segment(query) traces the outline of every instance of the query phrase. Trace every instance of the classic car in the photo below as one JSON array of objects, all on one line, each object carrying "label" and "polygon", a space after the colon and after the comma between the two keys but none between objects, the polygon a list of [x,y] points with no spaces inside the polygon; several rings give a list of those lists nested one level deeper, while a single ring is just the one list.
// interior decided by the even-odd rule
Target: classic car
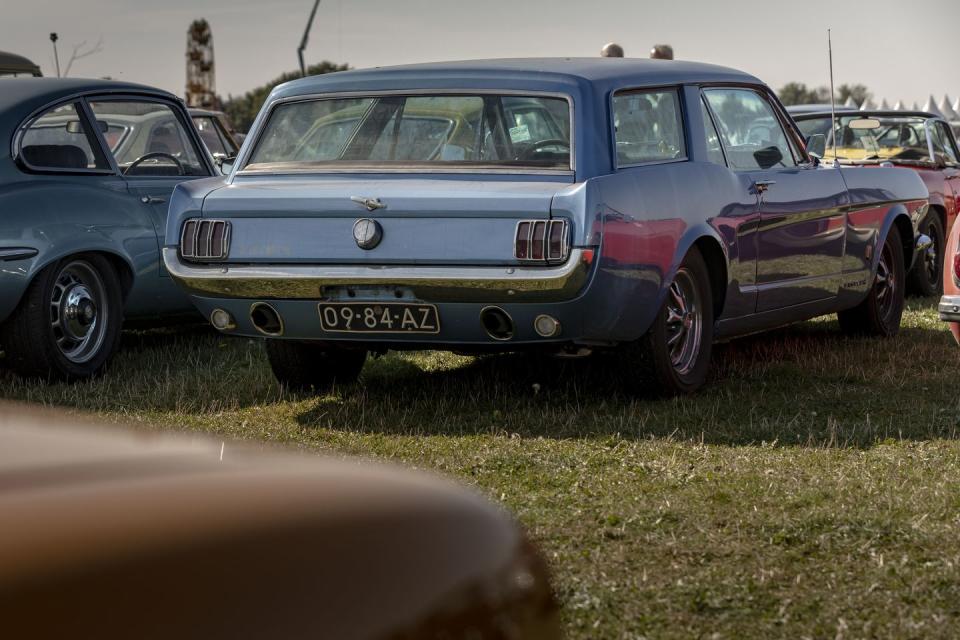
[{"label": "classic car", "polygon": [[7,365],[21,374],[59,380],[86,378],[101,371],[117,348],[124,318],[142,322],[196,316],[196,311],[168,275],[159,257],[169,200],[175,186],[188,180],[219,175],[179,100],[171,94],[139,85],[108,81],[41,78],[5,80],[0,95],[0,215],[0,344]]},{"label": "classic car", "polygon": [[939,315],[941,320],[949,323],[950,330],[956,340],[960,345],[960,225],[954,225],[949,234],[946,247],[943,274],[943,285],[944,293],[938,306]]},{"label": "classic car", "polygon": [[16,54],[0,51],[0,78],[19,77],[42,77],[41,68],[30,60],[22,56]]},{"label": "classic car", "polygon": [[[267,337],[267,354],[276,377],[287,386],[322,389],[357,378],[368,355],[394,349],[442,349],[479,353],[532,350],[575,356],[617,348],[629,372],[624,382],[640,392],[689,393],[705,383],[712,342],[834,312],[846,332],[888,336],[897,333],[902,312],[905,269],[913,260],[915,238],[911,220],[927,211],[927,190],[915,172],[901,169],[824,169],[806,152],[800,132],[767,86],[751,75],[721,67],[685,62],[604,58],[472,61],[353,71],[297,80],[280,86],[270,94],[225,182],[203,181],[178,186],[171,201],[163,258],[169,270],[215,327],[228,334]],[[439,104],[463,112],[471,133],[451,139],[449,128],[424,145],[416,114]],[[302,137],[321,119],[357,109],[364,111],[349,132],[294,158]],[[570,125],[547,135],[541,113],[561,113]],[[543,105],[529,120],[511,112],[520,103]]]},{"label": "classic car", "polygon": [[826,137],[826,159],[833,161],[833,135],[836,130],[837,147],[836,152],[838,161],[849,166],[862,167],[894,166],[910,168],[918,173],[928,189],[930,207],[926,216],[918,222],[918,232],[931,240],[908,274],[908,288],[917,294],[925,296],[939,295],[943,291],[944,250],[946,239],[960,211],[960,148],[948,123],[941,118],[930,113],[876,110],[838,113],[836,128],[830,126],[832,114],[828,110],[793,115],[801,132],[806,136],[822,134]]},{"label": "classic car", "polygon": [[435,476],[368,462],[328,459],[232,443],[105,427],[64,416],[0,403],[0,514],[0,610],[5,638],[185,639],[242,638],[329,638],[357,640],[467,638],[482,640],[554,640],[563,636],[544,558],[508,513],[471,491]]},{"label": "classic car", "polygon": [[223,112],[197,108],[190,108],[189,112],[193,122],[207,148],[215,159],[235,158],[239,150],[240,145],[235,136],[235,132]]}]

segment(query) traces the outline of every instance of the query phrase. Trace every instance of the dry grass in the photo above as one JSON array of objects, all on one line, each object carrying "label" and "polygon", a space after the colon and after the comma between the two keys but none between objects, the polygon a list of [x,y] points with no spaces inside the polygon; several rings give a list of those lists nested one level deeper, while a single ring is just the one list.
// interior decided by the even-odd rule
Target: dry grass
[{"label": "dry grass", "polygon": [[630,374],[611,362],[547,364],[519,356],[468,358],[436,353],[393,355],[369,363],[360,384],[323,397],[285,395],[272,380],[258,341],[223,338],[205,331],[132,333],[108,375],[92,383],[72,386],[27,384],[0,372],[0,397],[68,407],[144,427],[204,431],[229,437],[286,443],[313,450],[393,459],[450,473],[509,506],[537,539],[551,562],[571,638],[708,637],[952,637],[960,617],[960,446],[956,441],[960,412],[955,385],[958,350],[934,313],[932,299],[912,302],[899,338],[889,341],[842,338],[831,320],[820,320],[718,347],[712,383],[692,399],[660,400],[626,397],[617,381]]}]

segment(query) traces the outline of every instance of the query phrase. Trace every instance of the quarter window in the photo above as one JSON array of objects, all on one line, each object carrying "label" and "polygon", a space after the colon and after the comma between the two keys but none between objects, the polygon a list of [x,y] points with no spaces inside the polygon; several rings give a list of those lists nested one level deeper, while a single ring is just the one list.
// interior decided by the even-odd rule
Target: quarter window
[{"label": "quarter window", "polygon": [[726,166],[726,162],[719,136],[713,121],[710,115],[709,110],[705,102],[701,102],[701,107],[704,131],[705,131],[705,143],[708,161],[715,164]]},{"label": "quarter window", "polygon": [[622,166],[682,159],[686,154],[682,131],[682,123],[677,90],[634,91],[616,94],[613,100],[617,158],[618,166]]},{"label": "quarter window", "polygon": [[704,94],[715,116],[730,167],[739,170],[765,170],[773,168],[792,167],[797,165],[790,143],[770,103],[755,91],[748,89],[732,89],[705,89]]},{"label": "quarter window", "polygon": [[111,151],[122,173],[133,176],[197,176],[208,175],[208,171],[200,160],[200,156],[185,128],[172,108],[168,105],[156,102],[125,100],[103,100],[89,102],[101,130],[125,132],[110,143]]},{"label": "quarter window", "polygon": [[99,148],[99,143],[93,133],[89,131],[75,103],[71,103],[52,109],[35,120],[24,133],[20,146],[20,155],[27,164],[34,168],[56,170],[73,170],[110,169]]},{"label": "quarter window", "polygon": [[935,122],[931,132],[933,135],[934,149],[936,153],[943,154],[948,162],[954,163],[958,163],[958,156],[946,124],[942,122]]}]

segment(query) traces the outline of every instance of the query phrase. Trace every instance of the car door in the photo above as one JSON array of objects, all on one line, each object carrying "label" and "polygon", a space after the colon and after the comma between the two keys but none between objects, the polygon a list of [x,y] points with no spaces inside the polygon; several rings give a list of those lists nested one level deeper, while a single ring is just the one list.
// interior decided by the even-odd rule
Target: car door
[{"label": "car door", "polygon": [[784,117],[763,89],[746,87],[715,87],[704,89],[704,95],[719,129],[724,152],[731,170],[749,177],[758,202],[757,259],[756,266],[757,312],[763,312],[836,297],[841,281],[848,194],[840,171],[816,167],[800,148],[793,133],[784,126]]},{"label": "car door", "polygon": [[946,231],[948,231],[954,222],[960,206],[960,151],[949,125],[942,121],[933,122],[932,140],[935,152],[941,154],[946,165],[942,170],[947,188],[945,195],[947,212]]},{"label": "car door", "polygon": [[158,278],[162,281],[156,291],[158,306],[165,311],[171,306],[190,308],[185,298],[173,284],[160,259],[160,251],[165,233],[168,203],[174,187],[182,182],[213,175],[213,170],[206,153],[202,149],[183,110],[174,104],[161,99],[142,96],[112,96],[88,98],[88,105],[105,138],[106,145],[117,168],[131,193],[135,195],[150,217],[154,227]]}]

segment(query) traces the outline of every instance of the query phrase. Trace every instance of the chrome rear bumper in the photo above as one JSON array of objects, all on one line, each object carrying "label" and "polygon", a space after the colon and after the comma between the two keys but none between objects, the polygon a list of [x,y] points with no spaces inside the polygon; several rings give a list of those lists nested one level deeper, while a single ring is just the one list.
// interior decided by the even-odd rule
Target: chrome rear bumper
[{"label": "chrome rear bumper", "polygon": [[587,283],[591,266],[583,249],[572,248],[567,261],[561,266],[438,266],[382,265],[378,266],[300,265],[211,265],[189,264],[181,261],[175,248],[166,247],[162,250],[164,263],[172,278],[193,294],[207,297],[273,299],[316,299],[324,297],[323,289],[329,287],[408,287],[417,298],[426,300],[468,302],[475,301],[502,302],[511,301],[516,302],[542,300],[559,301],[575,298]]},{"label": "chrome rear bumper", "polygon": [[939,316],[942,321],[951,322],[960,322],[960,295],[944,295],[938,305]]}]

